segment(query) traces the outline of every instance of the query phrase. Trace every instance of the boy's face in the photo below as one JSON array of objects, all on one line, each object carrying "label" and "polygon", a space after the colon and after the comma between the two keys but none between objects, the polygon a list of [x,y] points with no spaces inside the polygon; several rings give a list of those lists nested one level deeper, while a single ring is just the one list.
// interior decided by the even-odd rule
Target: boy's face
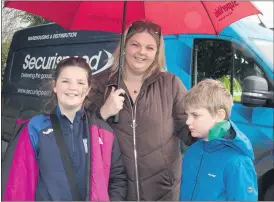
[{"label": "boy's face", "polygon": [[216,123],[222,120],[222,116],[221,118],[218,114],[216,116],[212,116],[207,109],[203,108],[194,108],[190,107],[190,108],[186,110],[187,118],[186,124],[188,125],[190,131],[192,136],[197,138],[201,138],[207,140],[209,131]]}]

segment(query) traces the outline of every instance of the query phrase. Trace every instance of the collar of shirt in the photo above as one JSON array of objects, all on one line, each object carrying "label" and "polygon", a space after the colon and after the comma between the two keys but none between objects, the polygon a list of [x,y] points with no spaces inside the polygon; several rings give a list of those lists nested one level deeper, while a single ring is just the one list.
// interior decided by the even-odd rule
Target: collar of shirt
[{"label": "collar of shirt", "polygon": [[62,114],[60,110],[60,108],[58,105],[56,108],[56,112],[57,116],[60,121],[62,120],[66,120],[70,122],[70,124],[72,124],[76,122],[78,122],[85,116],[85,112],[84,108],[82,108],[78,111],[76,113],[74,119],[72,123],[71,122],[66,116],[67,115]]}]

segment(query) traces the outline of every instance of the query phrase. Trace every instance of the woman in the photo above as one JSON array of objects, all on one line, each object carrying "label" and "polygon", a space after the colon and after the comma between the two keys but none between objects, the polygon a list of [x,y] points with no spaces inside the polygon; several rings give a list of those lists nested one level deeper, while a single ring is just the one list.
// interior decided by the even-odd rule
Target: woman
[{"label": "woman", "polygon": [[[116,133],[125,165],[128,182],[128,187],[127,200],[147,200],[151,201],[162,200],[179,200],[182,156],[180,152],[179,137],[184,140],[186,144],[190,144],[191,138],[185,123],[183,100],[186,89],[178,77],[165,71],[164,42],[161,33],[161,29],[158,25],[151,22],[141,21],[136,21],[125,31],[125,58],[122,77],[121,89],[114,90],[116,86],[119,54],[120,47],[118,46],[113,55],[113,64],[110,70],[96,75],[89,94],[89,100],[88,107],[91,111],[95,111],[103,119],[108,121]],[[117,124],[112,123],[113,117],[119,112],[120,120]]]},{"label": "woman", "polygon": [[127,185],[125,170],[118,143],[111,129],[108,124],[93,115],[89,115],[83,107],[83,104],[90,89],[91,70],[88,64],[83,58],[79,58],[71,57],[60,62],[57,66],[53,79],[53,98],[57,103],[50,115],[44,114],[33,117],[24,128],[13,143],[4,164],[2,186],[5,190],[2,194],[4,200],[31,201],[35,200],[40,201],[58,201],[111,200],[119,201],[124,200],[126,195]]}]

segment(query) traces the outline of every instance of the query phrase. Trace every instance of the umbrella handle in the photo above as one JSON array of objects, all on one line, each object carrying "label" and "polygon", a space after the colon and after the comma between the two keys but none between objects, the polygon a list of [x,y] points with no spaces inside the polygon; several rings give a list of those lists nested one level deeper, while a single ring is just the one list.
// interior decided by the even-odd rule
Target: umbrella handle
[{"label": "umbrella handle", "polygon": [[113,123],[119,123],[119,112],[114,116]]},{"label": "umbrella handle", "polygon": [[[123,11],[122,26],[121,39],[120,50],[118,70],[117,87],[118,90],[120,87],[121,76],[123,65],[124,56],[123,52],[124,48],[124,39],[125,23],[126,15],[127,1],[124,1]],[[118,123],[119,121],[119,112],[114,116],[113,123]]]}]

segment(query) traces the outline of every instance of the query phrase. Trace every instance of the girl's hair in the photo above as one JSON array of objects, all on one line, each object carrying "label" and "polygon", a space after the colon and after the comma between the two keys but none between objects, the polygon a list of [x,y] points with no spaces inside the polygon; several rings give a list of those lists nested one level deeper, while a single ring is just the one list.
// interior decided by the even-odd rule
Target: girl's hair
[{"label": "girl's hair", "polygon": [[[161,29],[160,26],[152,22],[146,21],[136,21],[131,24],[131,25],[124,33],[124,42],[125,46],[131,37],[138,33],[147,32],[153,37],[156,42],[157,46],[157,52],[154,61],[145,73],[145,77],[149,76],[154,70],[158,68],[161,72],[167,71],[166,70],[165,63],[164,42],[163,37],[161,33]],[[118,70],[120,52],[121,44],[121,40],[113,53],[111,60],[112,60],[111,75],[111,76],[115,74]],[[124,73],[124,68],[123,70],[123,75]]]},{"label": "girl's hair", "polygon": [[88,74],[88,78],[87,76],[88,82],[89,87],[90,85],[91,71],[91,69],[85,58],[79,57],[70,57],[62,60],[58,63],[56,68],[52,75],[52,79],[53,81],[57,81],[57,80],[64,68],[68,67],[69,66],[74,66],[82,68],[86,70]]},{"label": "girl's hair", "polygon": [[70,66],[79,67],[87,71],[87,78],[89,88],[91,84],[91,79],[92,73],[91,69],[85,58],[79,57],[70,57],[60,61],[57,65],[55,70],[52,73],[52,77],[51,84],[52,82],[51,88],[52,94],[51,92],[52,97],[51,98],[45,105],[44,109],[44,113],[49,114],[53,112],[53,111],[56,107],[58,102],[57,103],[57,98],[56,94],[53,90],[55,84],[61,73],[65,68]]}]

